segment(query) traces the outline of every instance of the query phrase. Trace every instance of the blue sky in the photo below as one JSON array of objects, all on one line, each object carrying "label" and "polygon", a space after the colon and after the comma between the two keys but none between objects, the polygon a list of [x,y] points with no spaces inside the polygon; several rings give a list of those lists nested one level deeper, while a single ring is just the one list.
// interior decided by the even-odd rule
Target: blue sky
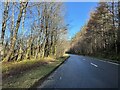
[{"label": "blue sky", "polygon": [[[80,29],[87,21],[89,19],[90,13],[97,5],[97,2],[65,2],[66,12],[66,17],[65,17],[67,21],[67,24],[70,24],[68,34],[68,39],[72,39],[70,38],[73,37],[79,30],[80,32]],[[0,23],[2,19],[1,20],[2,12],[0,15]],[[0,31],[1,29],[1,22],[0,24]],[[1,8],[2,8],[2,6],[0,3],[0,7]],[[0,13],[1,11],[1,9],[0,9]]]},{"label": "blue sky", "polygon": [[68,30],[68,35],[69,39],[75,35],[79,30],[80,32],[80,28],[87,22],[88,19],[89,21],[90,12],[95,9],[96,5],[97,7],[97,2],[66,2],[65,4],[67,13],[66,11],[66,13],[67,23],[70,24],[69,31]]}]

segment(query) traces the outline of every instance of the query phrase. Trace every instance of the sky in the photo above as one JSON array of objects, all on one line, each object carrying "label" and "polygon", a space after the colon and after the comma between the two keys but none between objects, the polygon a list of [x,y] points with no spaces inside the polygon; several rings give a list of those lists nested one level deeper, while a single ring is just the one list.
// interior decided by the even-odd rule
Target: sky
[{"label": "sky", "polygon": [[[96,7],[98,2],[64,2],[66,10],[66,18],[65,16],[67,24],[69,24],[68,39],[70,40],[76,33],[80,31],[80,29],[87,21],[88,20],[89,20],[90,13],[94,8],[95,10],[95,6]],[[0,22],[2,19],[1,20],[2,14],[0,14]],[[0,31],[1,29],[1,22],[0,24]],[[0,4],[0,8],[2,8],[1,6],[3,5]],[[1,9],[0,10],[1,13]]]},{"label": "sky", "polygon": [[70,39],[78,32],[79,32],[81,27],[87,22],[88,19],[89,21],[90,12],[96,8],[94,7],[96,7],[98,2],[67,2],[65,3],[66,11],[66,15],[67,21],[66,19],[67,23],[67,24],[71,24],[69,25],[68,38]]}]

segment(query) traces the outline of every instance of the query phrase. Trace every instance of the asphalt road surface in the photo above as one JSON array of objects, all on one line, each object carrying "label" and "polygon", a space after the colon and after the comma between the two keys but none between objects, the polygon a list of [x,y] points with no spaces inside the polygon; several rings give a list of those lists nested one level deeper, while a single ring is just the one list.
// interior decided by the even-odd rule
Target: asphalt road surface
[{"label": "asphalt road surface", "polygon": [[118,88],[118,64],[110,62],[99,60],[100,59],[96,60],[96,59],[85,56],[71,55],[70,54],[70,58],[63,64],[54,72],[37,88]]}]

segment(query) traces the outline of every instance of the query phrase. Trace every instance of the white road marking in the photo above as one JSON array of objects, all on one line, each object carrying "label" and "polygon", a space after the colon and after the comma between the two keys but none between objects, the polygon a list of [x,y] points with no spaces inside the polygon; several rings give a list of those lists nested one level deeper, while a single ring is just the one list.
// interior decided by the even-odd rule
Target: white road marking
[{"label": "white road marking", "polygon": [[63,77],[60,77],[60,81],[62,78]]},{"label": "white road marking", "polygon": [[101,60],[98,61],[106,62],[107,61]]},{"label": "white road marking", "polygon": [[96,64],[92,63],[90,64],[96,67],[98,67]]},{"label": "white road marking", "polygon": [[116,65],[120,65],[119,64],[115,63],[109,61],[99,60],[100,61],[112,64]]},{"label": "white road marking", "polygon": [[111,62],[106,62],[109,63],[116,65],[120,65],[119,64]]}]

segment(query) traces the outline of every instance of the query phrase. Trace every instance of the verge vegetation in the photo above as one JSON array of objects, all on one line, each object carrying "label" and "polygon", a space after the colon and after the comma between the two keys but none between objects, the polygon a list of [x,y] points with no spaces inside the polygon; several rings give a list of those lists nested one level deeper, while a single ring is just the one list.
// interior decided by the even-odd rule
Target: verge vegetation
[{"label": "verge vegetation", "polygon": [[[65,21],[65,10],[64,5],[62,2],[58,3],[54,2],[32,2],[29,0],[21,0],[18,2],[9,2],[9,0],[7,0],[1,4],[2,10],[1,8],[2,18],[1,16],[2,22],[1,21],[2,26],[0,42],[0,60],[2,63],[2,76],[3,80],[2,84],[3,88],[15,88],[13,87],[20,88],[28,88],[41,78],[45,76],[47,74],[63,61],[66,57],[63,56],[68,46],[67,35],[67,30],[68,26]],[[61,59],[62,55],[64,58]]]},{"label": "verge vegetation", "polygon": [[47,58],[43,60],[44,59],[40,60],[30,60],[27,62],[25,61],[13,63],[7,63],[7,66],[5,62],[4,64],[3,62],[3,65],[6,65],[6,67],[4,67],[2,73],[3,77],[2,86],[3,90],[5,88],[29,88],[31,87],[42,78],[44,77],[52,71],[69,57],[70,56],[66,55],[65,56],[55,59],[51,58]]}]

